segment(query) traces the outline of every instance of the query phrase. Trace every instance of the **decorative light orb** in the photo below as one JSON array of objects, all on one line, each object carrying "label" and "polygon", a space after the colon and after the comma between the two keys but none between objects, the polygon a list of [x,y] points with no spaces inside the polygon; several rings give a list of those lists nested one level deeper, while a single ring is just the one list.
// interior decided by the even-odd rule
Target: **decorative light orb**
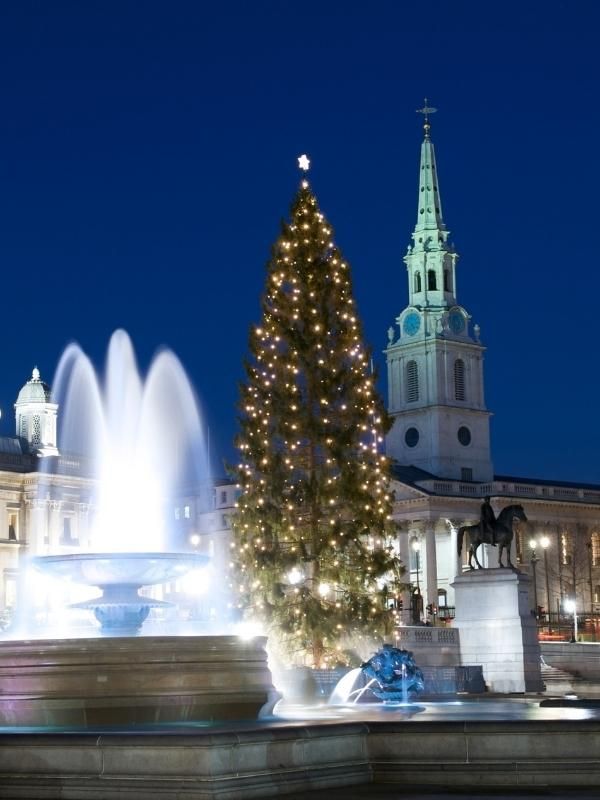
[{"label": "decorative light orb", "polygon": [[323,597],[327,596],[330,592],[330,588],[329,584],[325,583],[321,583],[319,586],[319,594]]},{"label": "decorative light orb", "polygon": [[192,546],[196,547],[199,545],[200,541],[200,536],[197,534],[192,534],[190,537],[190,542]]},{"label": "decorative light orb", "polygon": [[540,543],[543,549],[547,549],[548,548],[550,544],[550,540],[548,536],[542,536],[540,539]]},{"label": "decorative light orb", "polygon": [[295,567],[289,571],[287,575],[288,582],[292,585],[295,585],[301,582],[303,578],[303,574],[299,568]]},{"label": "decorative light orb", "polygon": [[575,599],[567,599],[564,603],[565,610],[569,613],[575,613],[577,608]]},{"label": "decorative light orb", "polygon": [[529,540],[529,545],[532,550],[535,550],[538,544],[537,540],[533,538]]},{"label": "decorative light orb", "polygon": [[415,536],[412,540],[411,544],[412,548],[415,552],[419,552],[421,548],[421,544],[419,539]]}]

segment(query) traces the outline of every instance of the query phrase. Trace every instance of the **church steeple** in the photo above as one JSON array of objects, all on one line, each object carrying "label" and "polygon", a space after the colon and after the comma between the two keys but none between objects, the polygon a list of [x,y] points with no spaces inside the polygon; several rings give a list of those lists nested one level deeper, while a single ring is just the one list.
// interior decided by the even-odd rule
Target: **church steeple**
[{"label": "church steeple", "polygon": [[421,147],[419,191],[417,223],[413,237],[416,241],[419,234],[426,232],[435,232],[439,234],[435,238],[436,242],[441,238],[445,241],[447,234],[443,221],[441,201],[438,182],[434,146],[430,136],[431,126],[428,115],[435,113],[437,109],[428,106],[425,98],[425,106],[416,112],[424,115],[424,138]]},{"label": "church steeple", "polygon": [[436,111],[426,103],[418,112],[424,115],[424,138],[421,145],[417,221],[404,261],[407,267],[409,303],[396,319],[400,337],[392,326],[388,332],[389,343],[386,352],[388,371],[388,411],[395,422],[386,439],[387,454],[401,464],[412,464],[440,477],[464,480],[487,481],[493,476],[489,438],[489,414],[485,405],[483,389],[483,347],[480,342],[478,325],[470,332],[470,314],[457,303],[456,270],[458,256],[449,242],[449,233],[443,220],[435,153],[431,135],[430,115]]},{"label": "church steeple", "polygon": [[434,107],[429,107],[425,99],[425,106],[416,112],[424,115],[424,137],[421,148],[417,213],[417,221],[412,236],[412,242],[404,259],[408,270],[410,304],[420,307],[432,306],[447,308],[456,304],[456,289],[455,268],[458,257],[448,242],[449,233],[443,220],[441,199],[434,146],[431,137],[431,127],[429,116],[437,111]]}]

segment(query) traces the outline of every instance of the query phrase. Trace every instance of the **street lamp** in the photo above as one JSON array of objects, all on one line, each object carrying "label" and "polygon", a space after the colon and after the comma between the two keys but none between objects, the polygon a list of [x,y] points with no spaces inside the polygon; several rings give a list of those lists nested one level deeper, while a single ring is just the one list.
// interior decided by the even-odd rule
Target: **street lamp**
[{"label": "street lamp", "polygon": [[578,629],[577,612],[576,599],[569,599],[565,601],[564,608],[565,606],[566,611],[573,614],[573,634],[571,642],[577,642],[578,638]]},{"label": "street lamp", "polygon": [[533,585],[534,603],[534,614],[537,620],[538,612],[537,580],[537,564],[539,560],[536,550],[538,544],[537,540],[532,538],[529,543],[531,551],[531,561]]},{"label": "street lamp", "polygon": [[420,579],[420,554],[421,544],[419,539],[416,536],[411,539],[411,546],[415,555],[416,577],[416,589],[413,593],[412,600],[412,609],[413,623],[420,623],[421,619],[421,602]]},{"label": "street lamp", "polygon": [[550,538],[545,535],[539,538],[540,544],[542,548],[544,557],[544,567],[546,590],[546,611],[548,622],[548,630],[550,633],[550,599],[549,576],[547,553],[550,543]]}]

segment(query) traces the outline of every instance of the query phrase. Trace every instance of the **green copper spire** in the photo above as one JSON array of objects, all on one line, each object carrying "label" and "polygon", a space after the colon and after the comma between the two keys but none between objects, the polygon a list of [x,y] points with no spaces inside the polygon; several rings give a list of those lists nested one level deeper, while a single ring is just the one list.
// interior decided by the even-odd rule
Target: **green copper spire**
[{"label": "green copper spire", "polygon": [[415,228],[414,237],[416,242],[427,233],[430,246],[445,243],[447,234],[442,215],[441,199],[439,189],[434,147],[430,137],[431,126],[429,118],[437,109],[429,106],[426,97],[424,107],[416,111],[424,116],[424,138],[421,149],[419,190],[417,224]]},{"label": "green copper spire", "polygon": [[425,101],[424,107],[416,111],[424,116],[424,139],[421,146],[417,224],[412,234],[412,242],[404,259],[408,269],[410,304],[419,307],[449,308],[457,304],[456,291],[455,269],[458,256],[449,242],[449,233],[443,221],[434,147],[431,138],[430,116],[437,111]]}]

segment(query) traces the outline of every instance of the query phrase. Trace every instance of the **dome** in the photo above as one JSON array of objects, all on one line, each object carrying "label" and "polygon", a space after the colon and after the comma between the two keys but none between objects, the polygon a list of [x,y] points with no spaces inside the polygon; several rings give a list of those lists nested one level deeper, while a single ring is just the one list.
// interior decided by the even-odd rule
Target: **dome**
[{"label": "dome", "polygon": [[51,402],[51,387],[41,379],[39,370],[35,367],[32,372],[32,378],[23,386],[18,395],[17,404],[32,403],[47,403]]}]

